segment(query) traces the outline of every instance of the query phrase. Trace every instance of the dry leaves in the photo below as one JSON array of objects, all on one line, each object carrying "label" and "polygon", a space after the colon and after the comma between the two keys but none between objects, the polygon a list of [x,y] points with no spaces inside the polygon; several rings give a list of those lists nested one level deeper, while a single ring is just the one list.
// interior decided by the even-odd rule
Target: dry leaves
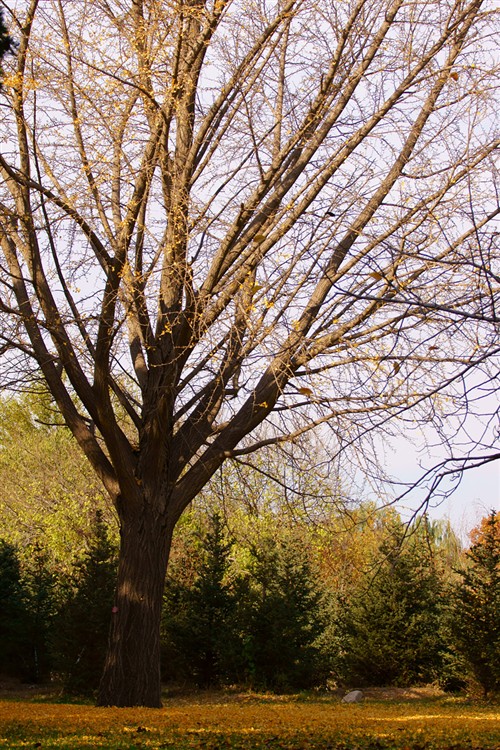
[{"label": "dry leaves", "polygon": [[0,701],[0,747],[34,747],[39,741],[46,748],[75,748],[108,747],[116,750],[135,747],[216,750],[226,748],[241,750],[274,748],[278,750],[432,750],[494,750],[500,748],[500,712],[493,706],[471,706],[447,700],[404,703],[380,703],[367,701],[357,705],[341,704],[331,697],[300,701],[296,698],[262,697],[241,695],[200,699],[168,701],[163,709],[113,709],[78,705]]}]

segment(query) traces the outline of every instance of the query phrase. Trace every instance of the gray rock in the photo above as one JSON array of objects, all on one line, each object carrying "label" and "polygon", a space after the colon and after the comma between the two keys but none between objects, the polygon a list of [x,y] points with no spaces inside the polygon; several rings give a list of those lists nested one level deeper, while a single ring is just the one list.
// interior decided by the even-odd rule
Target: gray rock
[{"label": "gray rock", "polygon": [[342,702],[345,703],[358,703],[362,701],[363,695],[362,691],[358,690],[355,690],[348,693],[343,697]]}]

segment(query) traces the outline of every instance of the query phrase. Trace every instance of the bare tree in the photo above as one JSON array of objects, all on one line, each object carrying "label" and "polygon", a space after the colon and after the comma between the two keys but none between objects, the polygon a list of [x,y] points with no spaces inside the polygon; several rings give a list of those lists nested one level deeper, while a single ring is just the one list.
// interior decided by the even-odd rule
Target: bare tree
[{"label": "bare tree", "polygon": [[100,704],[159,706],[159,619],[172,530],[183,511],[226,460],[248,454],[265,445],[293,440],[317,425],[329,425],[332,449],[340,452],[402,417],[423,422],[465,405],[458,385],[479,370],[485,373],[497,352],[499,270],[493,253],[498,202],[494,188],[495,116],[493,91],[497,80],[493,3],[476,0],[274,0],[179,0],[178,4],[159,0],[13,0],[6,22],[19,45],[15,59],[6,60],[3,92],[0,208],[2,346],[17,353],[16,366],[41,372],[67,424],[113,500],[122,526],[120,563],[108,654],[99,695]]}]

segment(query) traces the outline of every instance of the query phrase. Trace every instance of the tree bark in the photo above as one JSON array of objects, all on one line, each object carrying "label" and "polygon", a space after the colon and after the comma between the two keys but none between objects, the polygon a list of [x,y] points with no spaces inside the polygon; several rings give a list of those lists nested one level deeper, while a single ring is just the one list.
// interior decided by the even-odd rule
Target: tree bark
[{"label": "tree bark", "polygon": [[114,603],[112,607],[109,644],[97,700],[98,706],[134,706],[161,707],[160,656],[160,625],[164,585],[174,523],[169,521],[168,516],[145,503],[138,514],[121,516],[121,538],[117,585]]}]

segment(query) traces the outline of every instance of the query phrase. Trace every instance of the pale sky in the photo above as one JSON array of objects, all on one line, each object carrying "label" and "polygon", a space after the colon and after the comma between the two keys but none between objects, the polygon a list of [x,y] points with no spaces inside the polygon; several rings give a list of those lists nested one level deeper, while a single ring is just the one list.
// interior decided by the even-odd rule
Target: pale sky
[{"label": "pale sky", "polygon": [[[449,518],[457,534],[466,542],[468,533],[479,523],[480,519],[488,514],[492,509],[500,511],[500,461],[497,461],[463,472],[460,484],[450,496],[440,501],[439,497],[431,500],[428,511],[431,518]],[[399,439],[395,452],[390,451],[386,452],[386,467],[394,477],[402,481],[410,482],[423,473],[418,468],[418,457],[416,457],[414,446]],[[425,466],[429,468],[432,464],[432,459],[439,460],[439,456],[434,452],[432,458],[425,457]],[[417,494],[412,493],[413,502],[418,506]],[[406,500],[401,504],[406,508],[412,504]]]}]

